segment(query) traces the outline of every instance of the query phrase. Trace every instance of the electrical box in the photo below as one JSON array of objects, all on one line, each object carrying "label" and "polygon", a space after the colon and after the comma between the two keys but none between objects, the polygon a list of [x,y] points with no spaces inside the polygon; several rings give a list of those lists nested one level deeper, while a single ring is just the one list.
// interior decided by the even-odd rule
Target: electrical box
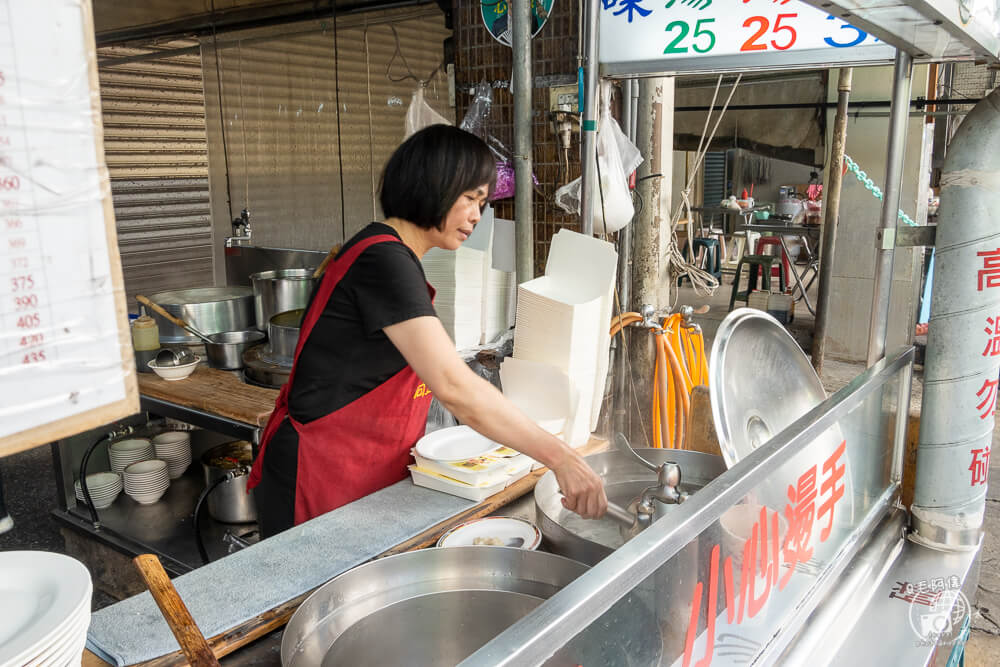
[{"label": "electrical box", "polygon": [[567,111],[575,113],[579,112],[578,95],[578,87],[575,85],[559,86],[550,88],[550,111]]}]

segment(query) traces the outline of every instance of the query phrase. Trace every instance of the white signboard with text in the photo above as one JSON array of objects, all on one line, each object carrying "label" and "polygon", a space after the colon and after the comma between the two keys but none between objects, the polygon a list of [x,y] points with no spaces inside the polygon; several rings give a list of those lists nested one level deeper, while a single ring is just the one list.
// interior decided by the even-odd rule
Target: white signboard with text
[{"label": "white signboard with text", "polygon": [[0,456],[102,425],[139,411],[138,396],[108,177],[104,156],[91,7],[89,0],[0,0]]},{"label": "white signboard with text", "polygon": [[895,53],[893,48],[841,19],[797,0],[624,0],[601,0],[600,37],[600,59],[603,74],[611,76],[634,74],[676,72],[713,72],[810,68],[848,64],[891,64]]}]

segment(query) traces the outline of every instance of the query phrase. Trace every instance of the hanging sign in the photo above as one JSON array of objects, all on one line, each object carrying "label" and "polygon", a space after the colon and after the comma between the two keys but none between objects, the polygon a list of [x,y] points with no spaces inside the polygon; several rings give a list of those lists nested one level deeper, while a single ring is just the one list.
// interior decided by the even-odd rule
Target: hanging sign
[{"label": "hanging sign", "polygon": [[647,74],[663,72],[713,72],[831,67],[849,64],[887,64],[893,62],[895,49],[839,18],[796,0],[627,0],[601,0],[600,31],[600,59],[603,75]]},{"label": "hanging sign", "polygon": [[[508,0],[496,0],[492,2],[484,0],[480,2],[482,18],[485,26],[495,39],[506,46],[511,46],[511,32],[509,8]],[[531,0],[531,16],[532,20],[531,33],[532,37],[537,35],[549,18],[554,0]]]},{"label": "hanging sign", "polygon": [[107,169],[105,164],[91,5],[90,0],[0,0],[0,456],[104,425],[140,410]]}]

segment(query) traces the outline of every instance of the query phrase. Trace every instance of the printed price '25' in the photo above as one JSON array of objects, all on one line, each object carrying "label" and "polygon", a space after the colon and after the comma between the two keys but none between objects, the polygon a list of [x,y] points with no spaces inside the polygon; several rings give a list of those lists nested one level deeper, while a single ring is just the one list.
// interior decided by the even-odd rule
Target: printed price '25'
[{"label": "printed price '25'", "polygon": [[[771,26],[768,18],[761,16],[751,16],[744,21],[743,26],[749,28],[754,24],[758,24],[758,30],[741,46],[740,51],[762,51],[767,49],[767,44],[758,42],[767,32]],[[783,20],[797,17],[796,13],[789,14],[778,14],[775,20],[772,33],[789,32],[786,42],[779,44],[777,40],[770,40],[771,46],[778,50],[785,50],[791,48],[797,40],[797,33],[794,28],[788,25],[782,25]]]},{"label": "printed price '25'", "polygon": [[[698,53],[705,53],[713,49],[717,41],[714,33],[704,28],[703,25],[714,22],[713,18],[698,20],[693,31],[691,48]],[[664,54],[687,53],[689,47],[680,45],[691,31],[690,24],[684,21],[677,21],[669,22],[665,29],[668,33],[672,33],[676,28],[679,32],[663,51]],[[703,46],[692,42],[701,37],[707,38],[707,45]]]}]

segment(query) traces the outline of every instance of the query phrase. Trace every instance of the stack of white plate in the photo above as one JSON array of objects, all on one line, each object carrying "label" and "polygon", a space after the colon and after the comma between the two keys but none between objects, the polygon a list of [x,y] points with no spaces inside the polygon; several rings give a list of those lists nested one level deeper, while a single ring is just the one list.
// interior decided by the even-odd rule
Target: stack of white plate
[{"label": "stack of white plate", "polygon": [[154,458],[154,448],[148,439],[129,439],[112,443],[108,449],[111,471],[120,473],[124,471],[126,467],[133,463]]},{"label": "stack of white plate", "polygon": [[124,470],[124,486],[126,494],[141,504],[152,504],[159,500],[170,485],[166,462],[158,459],[152,459],[131,464]]},{"label": "stack of white plate", "polygon": [[92,584],[89,572],[79,561],[60,554],[38,551],[0,551],[0,604],[3,620],[0,624],[0,665],[79,665],[85,645],[90,618]]},{"label": "stack of white plate", "polygon": [[157,435],[152,439],[156,458],[165,461],[167,465],[169,479],[177,479],[183,474],[191,463],[192,457],[189,431],[169,431]]},{"label": "stack of white plate", "polygon": [[[99,472],[87,475],[88,490],[95,509],[103,509],[109,507],[114,501],[123,488],[122,477],[116,472]],[[75,483],[75,497],[82,503],[86,504],[81,483],[78,479]]]}]

